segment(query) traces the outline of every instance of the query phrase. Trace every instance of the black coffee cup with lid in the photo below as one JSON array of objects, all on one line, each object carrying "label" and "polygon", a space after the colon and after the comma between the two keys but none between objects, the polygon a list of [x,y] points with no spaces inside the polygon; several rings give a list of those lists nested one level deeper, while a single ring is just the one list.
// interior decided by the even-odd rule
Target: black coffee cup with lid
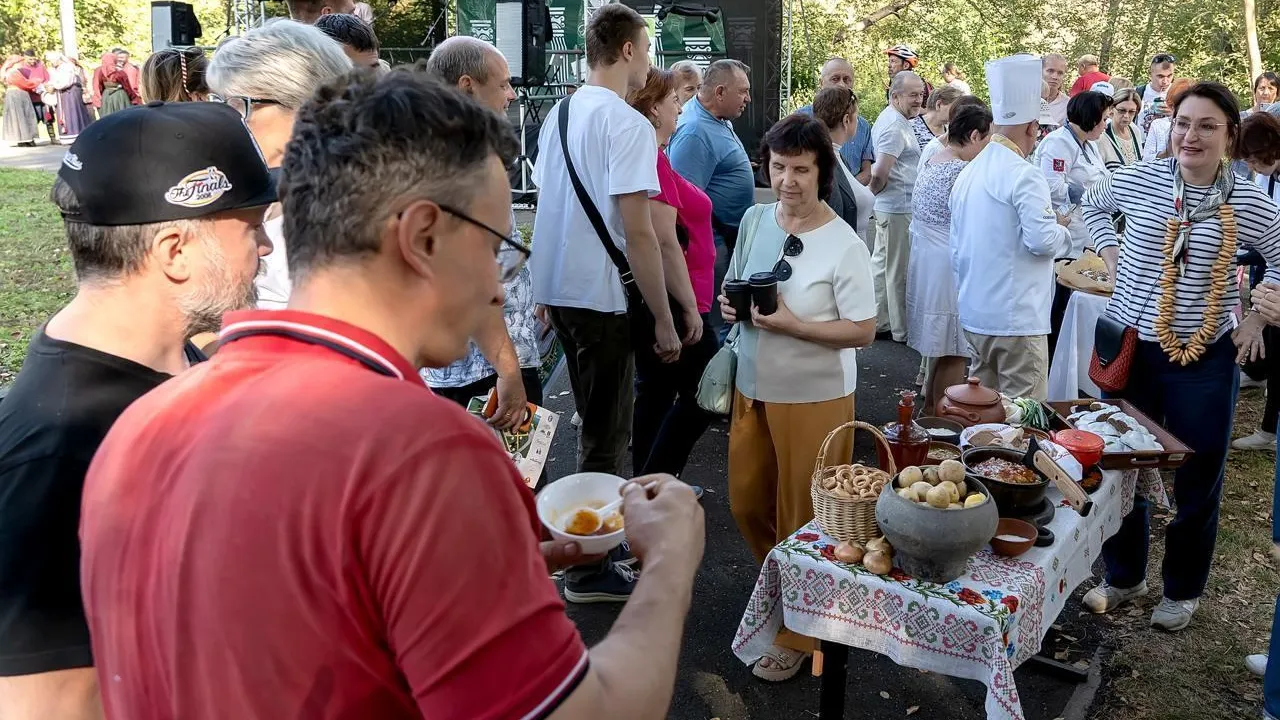
[{"label": "black coffee cup with lid", "polygon": [[751,314],[752,289],[748,280],[725,280],[723,291],[738,318],[738,322],[750,322]]},{"label": "black coffee cup with lid", "polygon": [[749,279],[752,300],[760,315],[770,315],[777,311],[777,286],[778,280],[776,274],[770,271],[752,274]]}]

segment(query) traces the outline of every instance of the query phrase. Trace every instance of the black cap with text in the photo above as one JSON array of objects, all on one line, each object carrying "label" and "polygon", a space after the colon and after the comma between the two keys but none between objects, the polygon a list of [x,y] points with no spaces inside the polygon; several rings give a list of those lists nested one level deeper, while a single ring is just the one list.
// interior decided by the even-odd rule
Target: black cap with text
[{"label": "black cap with text", "polygon": [[238,112],[223,104],[210,102],[165,103],[158,101],[109,114],[88,126],[70,147],[59,170],[59,177],[68,184],[78,200],[79,212],[63,214],[66,220],[101,226],[135,225],[203,217],[219,212],[269,205],[277,200],[276,184],[257,145]]}]

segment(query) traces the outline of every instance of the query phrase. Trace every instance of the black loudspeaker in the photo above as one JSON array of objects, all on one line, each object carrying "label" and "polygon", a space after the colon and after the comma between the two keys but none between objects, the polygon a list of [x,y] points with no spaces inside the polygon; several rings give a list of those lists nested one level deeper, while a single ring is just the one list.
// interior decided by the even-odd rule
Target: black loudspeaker
[{"label": "black loudspeaker", "polygon": [[551,41],[552,32],[550,11],[544,0],[497,0],[495,22],[495,45],[505,57],[509,65],[514,86],[531,86],[545,84],[547,75],[546,45]]},{"label": "black loudspeaker", "polygon": [[197,40],[202,36],[202,29],[191,4],[184,2],[156,1],[151,3],[152,35],[152,50],[155,51],[175,46],[182,47],[195,45]]}]

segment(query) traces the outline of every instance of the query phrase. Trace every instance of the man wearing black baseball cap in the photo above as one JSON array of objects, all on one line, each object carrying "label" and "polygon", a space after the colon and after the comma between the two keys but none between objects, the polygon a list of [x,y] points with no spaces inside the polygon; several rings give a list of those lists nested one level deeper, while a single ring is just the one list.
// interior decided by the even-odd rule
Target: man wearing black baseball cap
[{"label": "man wearing black baseball cap", "polygon": [[203,357],[187,341],[193,334],[218,329],[223,312],[252,306],[259,259],[271,251],[261,225],[265,208],[276,199],[275,183],[239,114],[223,104],[158,102],[109,115],[83,132],[65,155],[51,197],[61,213],[78,284],[76,296],[33,335],[21,373],[0,407],[0,716],[6,720],[99,718],[101,712],[80,588],[79,513],[83,481],[93,455],[117,417],[136,399]]}]

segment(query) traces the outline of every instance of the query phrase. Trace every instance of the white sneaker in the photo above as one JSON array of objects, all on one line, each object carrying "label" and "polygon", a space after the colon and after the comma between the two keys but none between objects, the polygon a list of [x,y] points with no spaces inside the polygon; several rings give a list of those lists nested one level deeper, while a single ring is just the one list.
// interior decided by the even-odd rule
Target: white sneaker
[{"label": "white sneaker", "polygon": [[1231,448],[1236,450],[1275,451],[1277,437],[1275,433],[1269,433],[1259,430],[1250,435],[1239,438],[1231,442]]},{"label": "white sneaker", "polygon": [[1161,602],[1153,611],[1150,622],[1152,626],[1171,632],[1182,630],[1190,624],[1193,614],[1199,606],[1199,599],[1176,601],[1166,598],[1162,598]]},{"label": "white sneaker", "polygon": [[582,423],[582,420],[579,414],[575,411],[570,421],[573,426],[577,427],[581,427]]},{"label": "white sneaker", "polygon": [[1242,372],[1241,375],[1240,388],[1241,390],[1252,389],[1266,388],[1266,379],[1254,379],[1247,374]]},{"label": "white sneaker", "polygon": [[1261,677],[1265,675],[1268,658],[1267,654],[1251,654],[1246,657],[1244,662],[1247,669],[1254,675]]},{"label": "white sneaker", "polygon": [[1083,599],[1083,603],[1087,609],[1096,614],[1106,613],[1129,601],[1147,594],[1148,588],[1145,581],[1132,588],[1118,588],[1110,585],[1104,581],[1086,593]]}]

